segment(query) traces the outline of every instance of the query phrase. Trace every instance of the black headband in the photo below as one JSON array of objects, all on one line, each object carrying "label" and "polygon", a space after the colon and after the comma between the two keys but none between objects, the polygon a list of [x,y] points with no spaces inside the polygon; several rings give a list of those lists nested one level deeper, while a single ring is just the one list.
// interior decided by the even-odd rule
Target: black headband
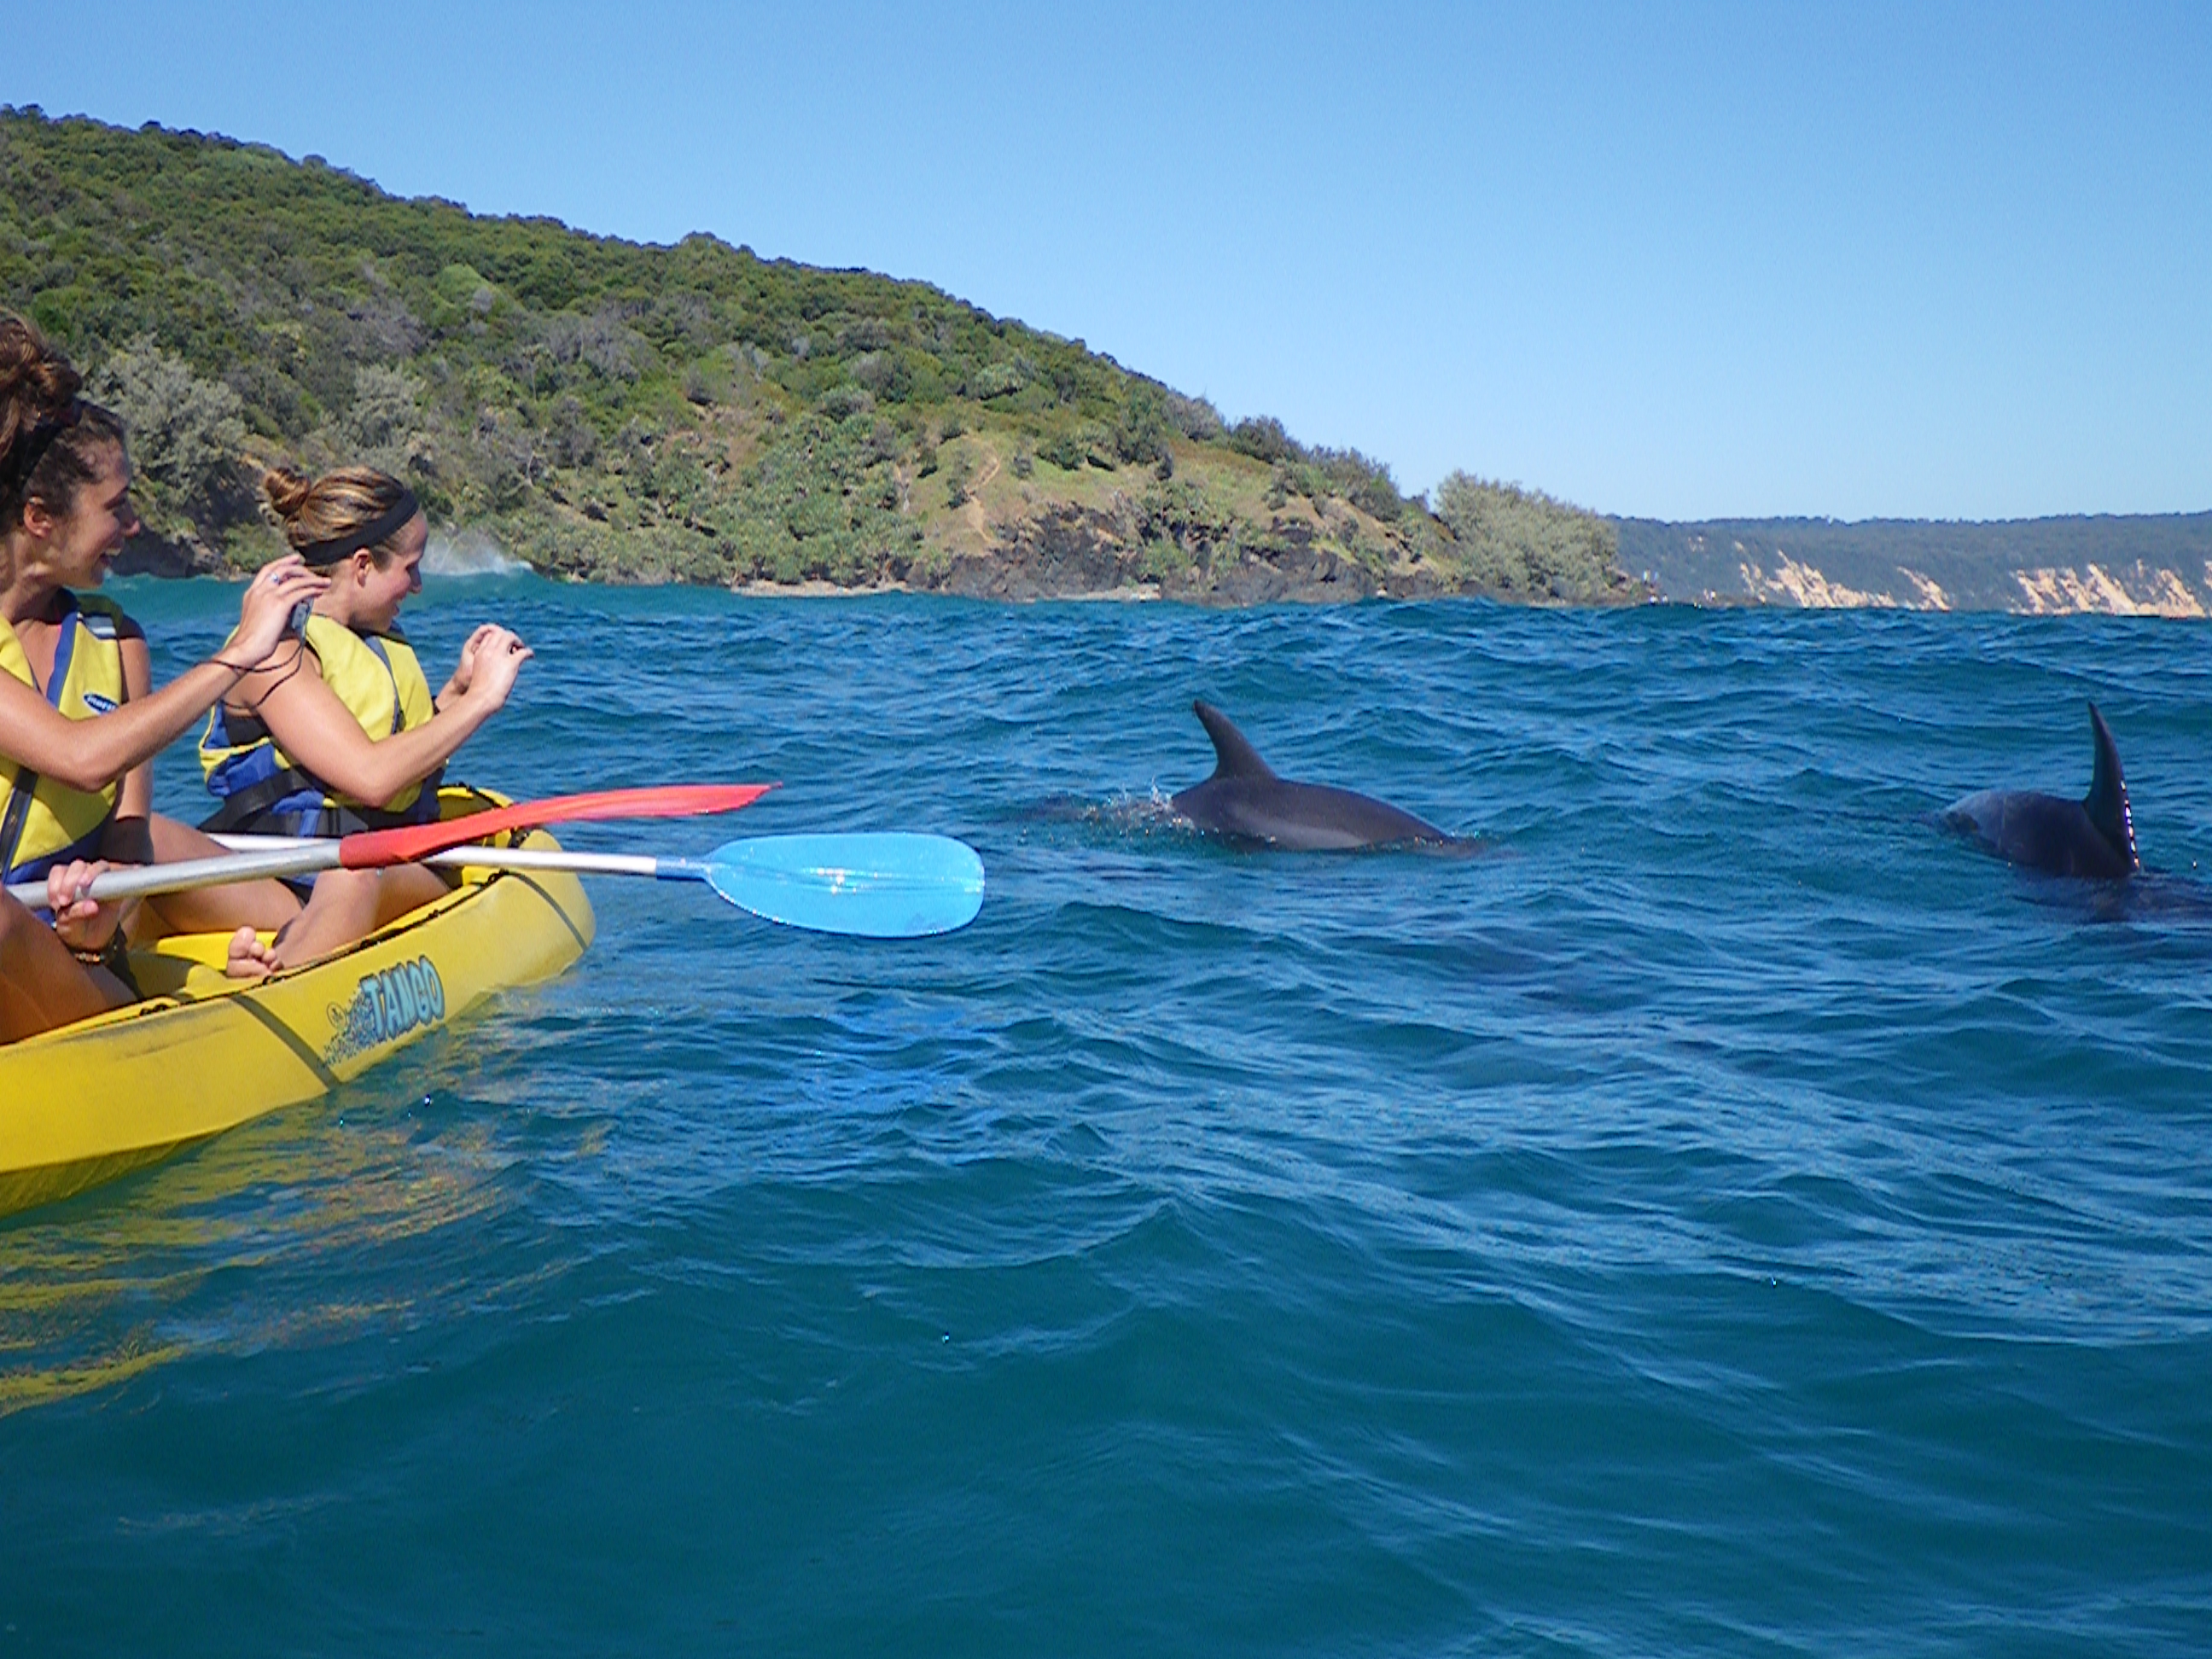
[{"label": "black headband", "polygon": [[40,422],[20,438],[0,463],[0,482],[10,485],[25,483],[59,434],[78,424],[83,406],[74,398],[63,410]]},{"label": "black headband", "polygon": [[405,525],[421,510],[415,494],[404,488],[396,503],[378,517],[337,538],[294,549],[309,566],[331,564],[358,550],[378,544]]}]

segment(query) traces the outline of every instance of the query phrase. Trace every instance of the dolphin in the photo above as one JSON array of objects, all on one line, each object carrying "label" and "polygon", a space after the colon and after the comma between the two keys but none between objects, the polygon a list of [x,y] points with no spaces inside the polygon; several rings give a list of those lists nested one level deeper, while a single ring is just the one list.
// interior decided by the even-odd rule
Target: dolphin
[{"label": "dolphin", "polygon": [[1941,818],[1947,827],[1974,840],[2008,862],[2053,875],[2122,881],[2141,872],[2129,799],[2114,739],[2094,702],[2088,707],[2094,742],[2093,780],[2087,797],[2079,802],[2029,792],[1989,790],[1968,795],[1945,810]]},{"label": "dolphin", "polygon": [[1474,850],[1477,842],[1454,836],[1395,806],[1346,789],[1279,779],[1221,711],[1201,700],[1193,708],[1213,743],[1218,763],[1210,778],[1171,797],[1174,811],[1201,830],[1245,845],[1296,851],[1340,850],[1405,844],[1428,849]]}]

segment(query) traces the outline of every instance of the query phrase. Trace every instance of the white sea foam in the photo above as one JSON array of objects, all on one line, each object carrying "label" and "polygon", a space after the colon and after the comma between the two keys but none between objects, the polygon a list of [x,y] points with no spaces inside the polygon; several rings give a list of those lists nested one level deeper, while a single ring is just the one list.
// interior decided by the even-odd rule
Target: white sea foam
[{"label": "white sea foam", "polygon": [[435,532],[429,538],[422,568],[424,574],[442,578],[523,574],[530,568],[526,562],[507,554],[492,538],[480,531],[466,531],[454,536]]}]

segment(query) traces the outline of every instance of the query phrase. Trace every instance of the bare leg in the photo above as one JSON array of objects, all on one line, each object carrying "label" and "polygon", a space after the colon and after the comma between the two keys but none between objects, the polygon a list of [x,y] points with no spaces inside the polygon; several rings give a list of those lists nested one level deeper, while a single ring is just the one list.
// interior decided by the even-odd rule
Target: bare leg
[{"label": "bare leg", "polygon": [[[173,933],[218,933],[246,927],[266,932],[282,927],[301,911],[299,899],[279,881],[260,879],[150,897],[143,901],[130,922],[130,937],[134,945]],[[117,860],[139,863],[171,862],[222,855],[225,849],[208,836],[178,821],[156,814],[143,820],[118,820],[103,849],[104,855]]]},{"label": "bare leg", "polygon": [[343,947],[380,927],[453,890],[449,883],[437,872],[420,866],[404,865],[382,870],[325,872],[319,875],[308,904],[278,933],[272,947],[262,947],[244,927],[231,945],[227,970],[234,976],[252,977],[300,963]]},{"label": "bare leg", "polygon": [[11,1042],[125,1004],[131,1000],[127,991],[110,974],[82,966],[51,929],[16,901],[0,896],[0,1042]]}]

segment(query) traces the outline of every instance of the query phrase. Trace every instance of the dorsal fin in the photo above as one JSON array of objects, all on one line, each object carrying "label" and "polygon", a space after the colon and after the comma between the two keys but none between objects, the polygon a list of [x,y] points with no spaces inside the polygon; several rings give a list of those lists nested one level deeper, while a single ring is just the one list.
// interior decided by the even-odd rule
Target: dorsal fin
[{"label": "dorsal fin", "polygon": [[1200,699],[1194,702],[1194,709],[1216,748],[1218,762],[1213,779],[1240,778],[1272,779],[1276,775],[1223,713]]},{"label": "dorsal fin", "polygon": [[2116,744],[2106,725],[2094,702],[2089,705],[2094,742],[2093,783],[2082,805],[2094,827],[2126,858],[2131,868],[2140,868],[2130,803]]}]

